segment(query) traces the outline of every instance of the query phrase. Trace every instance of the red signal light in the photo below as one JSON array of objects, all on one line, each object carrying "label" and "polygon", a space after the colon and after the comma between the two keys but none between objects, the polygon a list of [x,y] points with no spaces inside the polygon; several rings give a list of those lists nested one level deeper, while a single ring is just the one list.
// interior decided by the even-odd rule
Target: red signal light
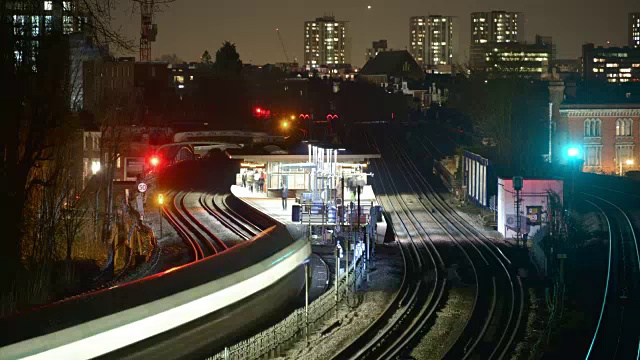
[{"label": "red signal light", "polygon": [[155,167],[160,164],[160,159],[156,156],[152,156],[150,159],[150,164],[154,167]]},{"label": "red signal light", "polygon": [[261,114],[263,112],[262,108],[258,107],[255,109],[256,114]]}]

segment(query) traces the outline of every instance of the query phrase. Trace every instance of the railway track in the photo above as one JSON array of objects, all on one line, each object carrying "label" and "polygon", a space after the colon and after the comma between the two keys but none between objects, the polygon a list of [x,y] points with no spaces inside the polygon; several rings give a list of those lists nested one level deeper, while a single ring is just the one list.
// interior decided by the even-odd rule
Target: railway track
[{"label": "railway track", "polygon": [[[398,237],[397,241],[405,264],[404,277],[398,293],[382,314],[363,334],[337,354],[333,359],[356,358],[394,358],[405,350],[427,324],[434,319],[435,312],[446,298],[446,283],[444,262],[420,222],[413,213],[405,195],[401,195],[391,176],[374,177],[379,193],[387,196],[379,196],[379,200],[391,218],[394,230]],[[376,173],[387,168],[382,159],[381,165],[373,164]]]},{"label": "railway track", "polygon": [[191,249],[194,255],[194,260],[196,261],[208,256],[214,255],[227,249],[227,245],[214,234],[195,217],[188,209],[185,204],[185,198],[191,193],[183,191],[179,191],[173,197],[170,207],[163,207],[164,213],[168,220]]},{"label": "railway track", "polygon": [[[422,194],[421,201],[441,226],[449,234],[449,238],[467,250],[464,252],[471,258],[476,267],[478,279],[478,295],[471,315],[462,334],[446,354],[445,359],[503,359],[508,353],[520,327],[524,308],[524,293],[522,284],[510,262],[494,242],[468,222],[446,203],[433,188],[397,141],[392,140],[393,147],[399,158],[398,166],[409,170],[414,178],[418,193]],[[433,156],[432,152],[422,143],[423,148]]]},{"label": "railway track", "polygon": [[586,201],[603,214],[606,220],[609,234],[608,262],[606,282],[600,314],[592,340],[587,352],[586,359],[623,359],[640,358],[640,328],[637,319],[640,314],[638,302],[640,291],[639,285],[640,263],[640,254],[633,224],[624,210],[609,200],[592,194],[583,193]]},{"label": "railway track", "polygon": [[[377,162],[372,162],[372,168],[377,175],[374,179],[378,194],[387,194],[379,198],[392,221],[405,262],[405,277],[395,300],[358,340],[349,346],[359,351],[349,351],[348,347],[335,358],[392,358],[407,354],[435,321],[436,310],[443,305],[447,291],[446,266],[454,262],[467,265],[475,284],[475,296],[473,308],[461,334],[445,353],[444,358],[453,359],[502,359],[508,354],[520,325],[524,307],[524,295],[520,279],[514,274],[509,261],[497,246],[452,209],[434,190],[398,142],[388,137],[384,143],[388,146],[378,151],[384,156]],[[439,253],[438,245],[455,246],[458,252],[443,254]],[[404,179],[400,187],[393,179]],[[371,142],[377,148],[377,143],[374,138]]]},{"label": "railway track", "polygon": [[262,230],[251,222],[230,208],[227,204],[226,200],[229,195],[227,194],[220,194],[202,193],[199,198],[200,205],[212,216],[219,222],[243,240],[247,240],[260,233]]}]

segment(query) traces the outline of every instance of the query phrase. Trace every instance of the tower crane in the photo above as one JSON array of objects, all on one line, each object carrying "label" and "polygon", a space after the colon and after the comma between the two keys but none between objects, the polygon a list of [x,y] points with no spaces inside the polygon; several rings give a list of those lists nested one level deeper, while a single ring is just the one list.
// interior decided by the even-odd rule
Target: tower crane
[{"label": "tower crane", "polygon": [[281,44],[283,52],[285,56],[287,63],[289,63],[289,58],[286,51],[284,42],[282,38],[278,28],[276,28],[276,32],[279,40]]}]

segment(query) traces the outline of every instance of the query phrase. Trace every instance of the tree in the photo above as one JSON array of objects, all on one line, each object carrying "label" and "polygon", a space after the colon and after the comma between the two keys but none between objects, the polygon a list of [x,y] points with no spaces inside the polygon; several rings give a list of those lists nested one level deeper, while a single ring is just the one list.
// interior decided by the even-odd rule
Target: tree
[{"label": "tree", "polygon": [[547,128],[544,124],[544,118],[548,94],[544,83],[527,79],[516,74],[501,73],[499,78],[489,80],[483,76],[476,76],[460,81],[457,85],[457,90],[452,91],[458,95],[452,97],[449,105],[466,115],[472,120],[474,133],[481,139],[485,139],[494,146],[487,149],[491,154],[492,160],[496,167],[501,168],[508,173],[518,173],[530,175],[538,175],[542,170],[543,162],[542,155],[544,148]]},{"label": "tree", "polygon": [[[73,131],[69,106],[73,86],[70,82],[69,47],[69,36],[63,33],[63,27],[55,25],[50,29],[39,29],[36,43],[24,39],[32,35],[31,22],[20,24],[14,22],[12,2],[1,0],[0,5],[0,81],[5,89],[11,89],[11,95],[0,97],[0,106],[3,110],[2,130],[0,136],[0,145],[3,155],[0,159],[0,201],[7,210],[0,218],[0,226],[4,233],[0,245],[0,293],[6,294],[22,283],[18,280],[28,269],[27,265],[31,262],[25,244],[33,244],[45,240],[44,257],[34,257],[35,262],[52,257],[55,229],[60,220],[60,194],[64,194],[61,177],[64,173],[65,164],[58,160],[59,151],[68,139],[67,135]],[[74,23],[81,22],[96,44],[110,44],[117,48],[123,49],[132,44],[111,29],[109,25],[111,5],[109,0],[80,0],[75,6],[82,9],[82,15],[74,14]],[[32,9],[43,9],[42,3],[34,0],[28,7]],[[39,222],[36,227],[32,226],[35,219]],[[46,203],[37,203],[44,198]]]},{"label": "tree", "polygon": [[200,56],[201,62],[201,63],[209,65],[210,64],[212,64],[212,58],[208,50],[205,50],[201,57]]},{"label": "tree", "polygon": [[234,44],[228,41],[224,41],[220,49],[216,53],[215,67],[217,72],[222,75],[239,75],[242,70],[242,62]]}]

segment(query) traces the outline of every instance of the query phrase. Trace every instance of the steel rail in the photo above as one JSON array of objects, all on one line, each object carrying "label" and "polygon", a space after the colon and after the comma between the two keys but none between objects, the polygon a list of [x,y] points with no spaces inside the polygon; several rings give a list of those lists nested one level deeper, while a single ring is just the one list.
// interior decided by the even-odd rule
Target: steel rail
[{"label": "steel rail", "polygon": [[[189,232],[177,219],[167,207],[163,206],[162,210],[169,223],[173,226],[180,236],[191,250],[193,254],[193,261],[197,261],[204,258],[204,253],[200,245],[197,240],[192,237]],[[177,207],[175,205],[175,199],[176,195],[174,195],[171,203],[177,211]]]},{"label": "steel rail", "polygon": [[[455,211],[438,195],[403,149],[396,141],[396,147],[400,154],[405,157],[406,162],[418,177],[427,191],[427,196],[425,200],[435,207],[439,209],[444,221],[449,223],[463,236],[462,240],[469,242],[480,254],[484,253],[495,261],[494,267],[498,267],[499,273],[506,277],[507,289],[511,296],[507,300],[510,308],[504,329],[489,358],[496,356],[496,351],[501,350],[497,357],[503,359],[514,340],[520,326],[524,307],[524,293],[521,281],[519,277],[514,278],[508,268],[512,264],[501,250],[489,239]],[[494,319],[492,310],[490,316],[486,316],[486,321],[471,348],[464,349],[465,359],[471,355],[485,335],[488,327]],[[492,280],[494,285],[494,296],[492,300],[494,304],[502,292],[496,291],[495,276]],[[433,156],[432,152],[425,146],[423,142],[419,139],[423,148]],[[515,322],[513,318],[517,311]],[[504,342],[508,333],[509,338]],[[484,353],[481,348],[479,352]],[[469,321],[475,318],[472,316]],[[486,260],[485,256],[481,255]]]},{"label": "steel rail", "polygon": [[[406,349],[408,345],[425,326],[428,321],[433,319],[438,306],[444,302],[447,282],[443,275],[444,269],[444,263],[428,235],[418,219],[411,213],[392,178],[384,159],[382,159],[380,168],[374,161],[373,166],[380,180],[373,179],[380,182],[382,193],[387,194],[388,199],[378,198],[387,211],[393,210],[400,225],[398,230],[404,230],[408,238],[408,242],[397,239],[404,262],[405,271],[401,286],[394,299],[378,318],[363,332],[359,338],[337,354],[334,358],[359,358],[363,357],[374,358],[393,358],[400,352]],[[435,275],[433,281],[428,281],[424,276],[423,271],[428,269],[422,264],[428,261],[433,269]],[[381,168],[386,170],[387,177],[377,170]],[[369,137],[365,132],[366,140],[371,144]],[[386,179],[388,186],[382,180]],[[374,139],[373,144],[377,147]]]},{"label": "steel rail", "polygon": [[[594,347],[598,340],[599,335],[601,335],[600,331],[607,306],[607,300],[610,295],[609,292],[611,281],[613,250],[613,233],[611,229],[610,213],[606,211],[603,207],[598,205],[593,201],[584,199],[599,210],[604,216],[607,222],[609,234],[609,252],[607,272],[607,276],[603,301],[598,321],[586,358],[589,359],[594,352]],[[581,194],[593,198],[602,203],[613,208],[623,216],[633,239],[633,243],[636,254],[636,263],[640,270],[640,254],[638,250],[638,243],[633,224],[624,210],[614,203],[599,196],[582,192]],[[626,264],[624,260],[624,235],[622,227],[619,225],[620,237],[620,245],[623,251],[623,257],[622,261]],[[640,357],[640,343],[639,341],[637,350],[635,351],[636,359]],[[620,333],[629,336],[637,336],[637,334],[630,334],[620,331]],[[622,274],[625,276],[625,284],[626,282],[626,274]],[[633,268],[630,273],[634,273]],[[621,260],[617,259],[618,263]],[[616,346],[616,353],[618,349]],[[623,313],[622,317],[625,318]]]},{"label": "steel rail", "polygon": [[[230,215],[225,215],[223,210],[215,204],[215,195],[213,195],[202,193],[199,198],[199,203],[207,212],[210,215],[225,227],[245,241],[255,235],[257,232],[251,230],[237,219],[232,218]],[[207,203],[207,197],[211,198],[213,205],[213,207]]]},{"label": "steel rail", "polygon": [[227,246],[218,236],[214,234],[192,214],[186,206],[184,202],[185,198],[192,192],[181,192],[182,196],[180,199],[181,214],[186,221],[185,223],[201,242],[205,243],[210,250],[212,255],[216,254],[229,248]]}]

